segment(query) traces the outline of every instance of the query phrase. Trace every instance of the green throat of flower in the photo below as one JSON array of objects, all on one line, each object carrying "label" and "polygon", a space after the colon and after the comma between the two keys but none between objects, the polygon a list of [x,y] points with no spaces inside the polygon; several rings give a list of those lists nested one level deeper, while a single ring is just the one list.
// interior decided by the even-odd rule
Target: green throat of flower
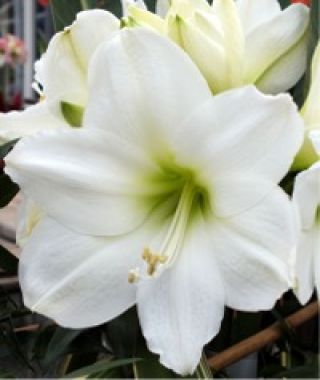
[{"label": "green throat of flower", "polygon": [[315,220],[316,225],[320,226],[320,205],[319,205],[316,211]]},{"label": "green throat of flower", "polygon": [[[182,249],[187,231],[199,216],[199,214],[204,214],[209,206],[208,194],[205,188],[199,185],[190,171],[181,169],[179,174],[175,176],[170,173],[170,180],[166,180],[167,188],[171,190],[163,194],[163,201],[170,197],[175,199],[173,210],[171,214],[171,221],[164,239],[159,249],[155,252],[149,247],[144,248],[142,255],[142,260],[146,263],[144,271],[148,277],[152,277],[161,270],[172,266],[177,259]],[[129,272],[128,280],[130,284],[139,280],[144,275],[140,273],[140,269],[134,269]]]}]

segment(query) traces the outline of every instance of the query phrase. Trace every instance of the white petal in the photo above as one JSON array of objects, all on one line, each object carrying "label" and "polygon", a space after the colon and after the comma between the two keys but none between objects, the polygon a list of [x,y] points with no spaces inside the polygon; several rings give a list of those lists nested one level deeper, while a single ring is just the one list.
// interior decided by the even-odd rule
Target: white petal
[{"label": "white petal", "polygon": [[44,216],[44,215],[40,208],[36,205],[34,201],[28,197],[22,196],[22,200],[19,206],[17,221],[16,232],[16,240],[19,247],[24,247],[26,243],[29,239],[33,231],[36,226]]},{"label": "white petal", "polygon": [[89,79],[90,87],[90,98],[84,120],[84,126],[102,129],[107,129],[124,137],[143,145],[156,156],[158,151],[163,152],[163,142],[170,138],[173,129],[179,129],[181,122],[189,113],[193,109],[212,96],[204,79],[185,53],[172,42],[149,30],[140,28],[134,29],[124,29],[109,43],[104,44],[94,57],[90,71]]},{"label": "white petal", "polygon": [[295,272],[296,278],[296,282],[293,290],[301,304],[304,304],[309,301],[313,293],[314,289],[315,282],[314,273],[317,269],[314,260],[316,252],[316,246],[317,236],[319,232],[317,228],[314,228],[309,231],[305,231],[301,232],[299,244],[297,249],[296,258]]},{"label": "white petal", "polygon": [[277,190],[278,185],[270,181],[262,180],[257,177],[249,177],[233,176],[232,178],[214,179],[207,183],[207,189],[211,189],[209,196],[213,214],[219,218],[228,218],[239,214],[245,212],[259,204],[266,196],[272,192]]},{"label": "white petal", "polygon": [[276,16],[281,13],[281,8],[278,0],[236,0],[236,4],[238,9],[239,14],[245,34],[249,33],[256,27],[270,20]]},{"label": "white petal", "polygon": [[24,193],[29,196],[49,215],[77,231],[95,235],[111,235],[125,232],[134,228],[142,222],[154,204],[152,197],[146,199],[146,194],[149,190],[144,182],[143,174],[148,175],[149,171],[157,173],[152,161],[130,143],[113,135],[90,130],[81,129],[42,133],[34,137],[25,138],[19,142],[6,158],[6,171],[21,187]]},{"label": "white petal", "polygon": [[210,228],[210,232],[215,255],[219,265],[223,279],[227,297],[226,304],[232,308],[248,311],[266,310],[271,309],[276,301],[289,287],[289,268],[288,264],[289,254],[296,244],[297,234],[297,228],[294,218],[293,208],[284,192],[278,188],[272,192],[254,207],[236,216],[226,219],[213,219]]},{"label": "white petal", "polygon": [[320,238],[319,224],[317,227],[316,238],[316,242],[314,250],[314,258],[313,256],[314,262],[314,271],[315,285],[317,290],[318,300],[320,297],[320,240],[319,236]]},{"label": "white petal", "polygon": [[160,355],[160,362],[180,374],[189,374],[193,373],[200,359],[203,346],[214,336],[218,333],[224,312],[224,288],[213,253],[213,248],[210,244],[202,222],[201,224],[196,223],[191,226],[178,259],[171,268],[163,271],[159,277],[149,279],[138,283],[138,293],[137,298],[139,319],[150,350]]},{"label": "white petal", "polygon": [[[227,73],[228,81],[228,88],[234,88],[243,85],[244,54],[245,48],[245,38],[239,15],[234,0],[215,0],[212,4],[213,13],[215,13],[220,21],[223,29],[223,33],[224,37],[223,44],[226,56]],[[216,67],[216,64],[212,65]]]},{"label": "white petal", "polygon": [[247,83],[255,83],[276,61],[281,59],[291,48],[295,46],[304,35],[308,27],[309,15],[308,8],[301,4],[296,4],[287,8],[276,17],[252,30],[246,39],[246,77]]},{"label": "white petal", "polygon": [[301,225],[300,241],[297,249],[296,260],[296,267],[297,285],[295,289],[295,293],[302,304],[306,303],[311,297],[315,283],[319,286],[319,271],[318,267],[319,261],[319,250],[320,244],[319,235],[319,222],[316,217],[320,206],[320,162],[310,167],[309,169],[298,174],[295,181],[295,185],[293,193],[293,201],[300,217]]},{"label": "white petal", "polygon": [[256,86],[262,91],[266,93],[273,94],[281,93],[291,88],[301,78],[305,71],[307,66],[307,55],[309,34],[305,32],[305,35],[301,38],[299,42],[277,61],[266,70],[256,83]]},{"label": "white petal", "polygon": [[76,21],[70,27],[70,35],[71,43],[76,51],[76,54],[80,61],[83,68],[87,69],[91,58],[100,44],[112,36],[114,32],[118,30],[120,26],[119,20],[110,12],[99,9],[94,9],[94,10],[79,12],[77,15]]},{"label": "white petal", "polygon": [[135,288],[128,283],[128,271],[136,266],[143,241],[139,240],[141,233],[134,237],[125,236],[118,240],[94,237],[76,234],[60,225],[51,219],[45,218],[36,228],[21,254],[19,273],[19,278],[23,294],[25,305],[31,309],[47,316],[64,326],[75,328],[87,327],[105,322],[117,316],[135,303]]},{"label": "white petal", "polygon": [[129,271],[141,266],[143,250],[147,244],[159,244],[164,237],[168,220],[168,215],[165,209],[158,207],[142,226],[131,233],[114,238],[96,237],[74,233],[48,217],[42,219],[35,229],[27,243],[21,255],[19,271],[19,278],[26,306],[55,320],[58,324],[73,328],[81,328],[96,325],[110,320],[117,316],[133,305],[136,300],[136,286],[128,281]]},{"label": "white petal", "polygon": [[303,106],[301,111],[304,119],[308,127],[311,127],[315,125],[319,128],[320,118],[319,104],[320,92],[320,43],[318,43],[313,56],[312,60],[312,64],[311,81],[308,96]]},{"label": "white petal", "polygon": [[269,179],[277,183],[284,177],[291,165],[294,157],[302,143],[304,125],[295,105],[289,96],[285,95],[271,96],[266,96],[257,91],[253,86],[249,86],[226,92],[213,98],[197,110],[192,115],[174,137],[176,142],[175,149],[177,153],[177,161],[196,168],[198,172],[206,173],[211,178],[230,177],[234,175],[247,176],[257,176],[263,179]]},{"label": "white petal", "polygon": [[157,0],[156,5],[156,14],[164,18],[166,15],[169,9],[170,5],[170,1],[168,0]]},{"label": "white petal", "polygon": [[58,112],[54,113],[48,106],[46,100],[41,102],[22,111],[15,111],[7,113],[0,113],[0,142],[6,142],[10,140],[34,134],[42,130],[58,128],[68,128],[68,124],[63,119]]},{"label": "white petal", "polygon": [[[320,126],[319,124],[319,129],[310,131],[309,136],[308,136],[310,139],[314,147],[314,148],[319,156],[320,156]],[[320,119],[319,120],[320,122]]]},{"label": "white petal", "polygon": [[87,68],[88,62],[98,46],[113,34],[113,32],[119,28],[119,22],[111,13],[101,10],[91,10],[78,13],[76,21],[62,32],[56,34],[50,42],[46,52],[37,64],[37,70],[36,77],[41,80],[45,96],[52,101],[56,99],[82,105],[86,104],[87,96],[86,84]]},{"label": "white petal", "polygon": [[121,0],[122,10],[123,17],[127,17],[129,13],[129,7],[131,6],[135,6],[141,9],[147,10],[147,8],[144,2],[144,0]]},{"label": "white petal", "polygon": [[223,47],[214,40],[209,38],[210,37],[199,28],[187,19],[176,19],[178,29],[181,40],[181,44],[185,50],[189,55],[200,70],[203,75],[206,79],[213,93],[221,92],[230,86],[227,68],[227,58]]},{"label": "white petal", "polygon": [[316,163],[311,167],[309,169],[298,174],[295,180],[295,185],[293,195],[293,200],[298,211],[301,219],[301,224],[302,230],[306,231],[310,229],[314,225],[316,216],[317,209],[320,203],[320,163]]}]

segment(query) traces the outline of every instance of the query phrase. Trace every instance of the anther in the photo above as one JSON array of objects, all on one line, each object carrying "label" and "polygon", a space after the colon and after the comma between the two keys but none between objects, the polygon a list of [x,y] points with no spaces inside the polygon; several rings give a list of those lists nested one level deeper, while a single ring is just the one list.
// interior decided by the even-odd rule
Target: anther
[{"label": "anther", "polygon": [[135,283],[139,280],[140,276],[139,273],[139,269],[137,268],[135,269],[131,269],[128,274],[128,282],[131,284]]},{"label": "anther", "polygon": [[145,248],[142,254],[143,261],[144,260],[147,264],[148,265],[147,272],[149,276],[151,276],[155,273],[159,264],[163,264],[167,261],[168,257],[164,255],[153,254],[150,250],[149,248]]}]

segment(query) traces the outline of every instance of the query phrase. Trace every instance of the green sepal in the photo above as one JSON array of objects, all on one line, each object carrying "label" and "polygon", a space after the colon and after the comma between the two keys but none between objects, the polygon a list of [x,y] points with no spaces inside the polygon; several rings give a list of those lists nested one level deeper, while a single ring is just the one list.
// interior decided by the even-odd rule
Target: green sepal
[{"label": "green sepal", "polygon": [[3,159],[10,151],[19,140],[20,139],[16,139],[9,141],[0,146],[0,158]]},{"label": "green sepal", "polygon": [[83,107],[69,102],[61,101],[60,103],[61,111],[65,120],[66,120],[71,127],[77,128],[82,126],[83,115],[84,113],[84,109]]}]

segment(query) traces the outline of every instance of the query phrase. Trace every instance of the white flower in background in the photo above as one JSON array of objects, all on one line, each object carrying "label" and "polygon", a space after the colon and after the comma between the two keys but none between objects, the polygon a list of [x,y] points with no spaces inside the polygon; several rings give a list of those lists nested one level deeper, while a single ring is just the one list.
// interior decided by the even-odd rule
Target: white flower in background
[{"label": "white flower in background", "polygon": [[[138,25],[150,27],[171,38],[184,49],[198,66],[208,82],[213,93],[218,93],[225,90],[247,84],[254,84],[263,92],[275,94],[285,91],[292,87],[304,73],[306,67],[307,39],[309,19],[309,10],[305,5],[299,4],[292,5],[282,11],[277,0],[214,0],[211,7],[206,0],[172,0],[170,8],[163,19],[159,16],[133,5],[129,6],[127,24],[133,26]],[[158,10],[162,15],[165,10]],[[166,0],[162,8],[167,6]]]},{"label": "white flower in background", "polygon": [[119,29],[119,20],[109,12],[101,10],[91,10],[78,13],[77,18],[71,26],[56,34],[49,43],[47,51],[36,64],[36,73],[35,78],[43,89],[43,100],[39,103],[26,109],[25,111],[0,114],[0,143],[35,133],[41,130],[49,128],[76,126],[81,122],[82,113],[87,101],[87,73],[89,62],[97,47]]},{"label": "white flower in background", "polygon": [[[55,35],[50,42],[46,52],[36,64],[35,80],[41,85],[43,101],[20,112],[0,113],[0,143],[4,143],[10,140],[33,134],[45,129],[77,127],[81,125],[83,110],[87,102],[87,74],[89,61],[99,45],[119,29],[119,20],[109,12],[101,10],[91,10],[78,13],[77,17],[73,24]],[[42,213],[32,200],[24,198],[17,222],[17,242],[19,246],[23,246],[32,232],[33,228],[40,219]]]},{"label": "white flower in background", "polygon": [[310,131],[308,135],[309,139],[311,139],[311,141],[315,151],[320,159],[320,126],[319,124],[319,128],[315,130]]},{"label": "white flower in background", "polygon": [[130,6],[135,6],[142,9],[147,10],[147,8],[143,0],[121,0],[122,8],[122,13],[124,17],[127,17],[128,15],[128,10]]},{"label": "white flower in background", "polygon": [[293,200],[301,220],[301,229],[299,242],[296,255],[296,271],[297,283],[295,288],[295,292],[300,302],[304,305],[310,298],[316,286],[316,288],[319,296],[320,292],[320,161],[313,165],[307,170],[297,175],[293,195]]},{"label": "white flower in background", "polygon": [[317,161],[318,161],[319,157],[312,143],[309,138],[310,133],[311,134],[315,143],[320,141],[319,134],[320,136],[320,43],[318,43],[313,56],[311,71],[311,79],[309,93],[301,110],[301,114],[305,123],[305,140],[303,145],[294,162],[293,169],[296,170],[302,170],[308,168]]},{"label": "white flower in background", "polygon": [[202,348],[219,330],[225,304],[235,309],[255,311],[272,308],[274,303],[288,287],[288,254],[297,241],[292,206],[287,196],[277,185],[288,170],[303,138],[303,126],[295,106],[288,95],[265,96],[251,86],[232,91],[213,97],[205,80],[186,54],[167,39],[149,30],[140,28],[121,30],[109,43],[103,44],[95,56],[89,70],[89,98],[84,117],[84,128],[46,131],[21,140],[6,158],[6,171],[46,213],[34,230],[22,253],[19,274],[25,304],[32,309],[51,317],[61,325],[76,328],[96,325],[112,319],[136,303],[143,332],[152,351],[159,354],[163,364],[181,374],[193,372],[200,358]]}]

